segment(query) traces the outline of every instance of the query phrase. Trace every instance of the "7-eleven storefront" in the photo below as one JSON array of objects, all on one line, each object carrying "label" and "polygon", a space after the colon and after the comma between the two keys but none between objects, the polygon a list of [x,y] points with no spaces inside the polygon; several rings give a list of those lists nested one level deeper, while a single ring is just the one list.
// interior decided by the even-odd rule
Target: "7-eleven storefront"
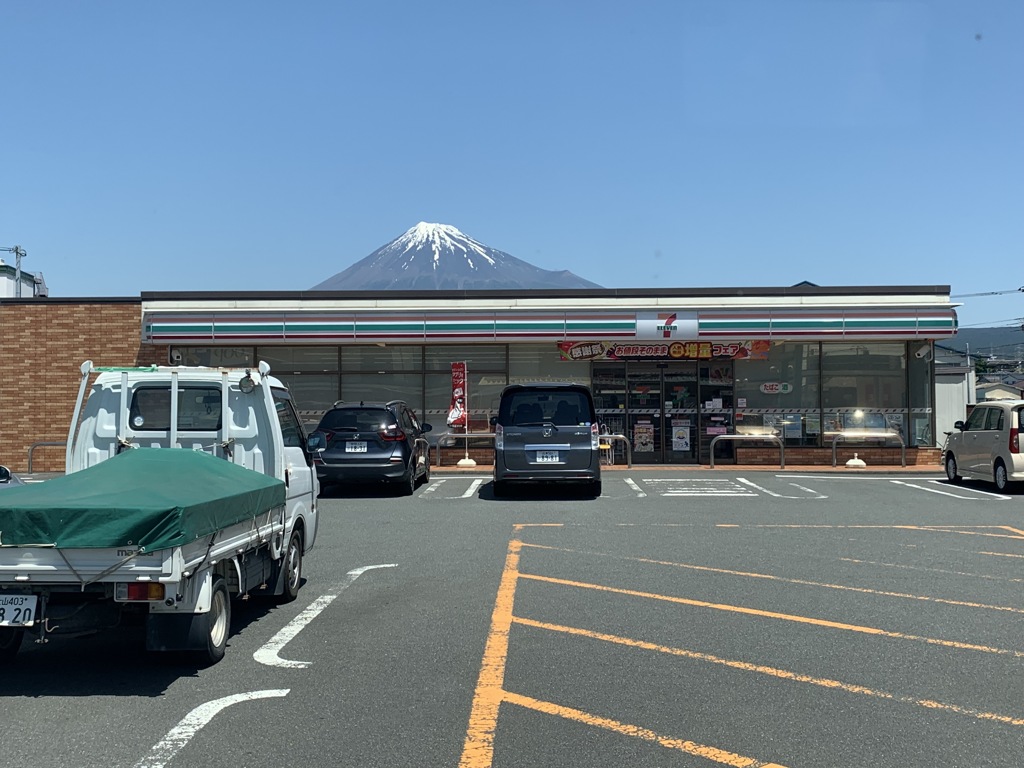
[{"label": "7-eleven storefront", "polygon": [[[830,463],[834,435],[846,429],[898,430],[908,449],[935,447],[932,341],[955,335],[956,319],[946,286],[863,288],[799,286],[779,289],[631,290],[430,292],[258,294],[143,294],[143,344],[166,346],[169,363],[207,365],[252,365],[264,359],[291,388],[310,425],[336,401],[405,399],[442,436],[451,396],[451,362],[467,362],[470,432],[488,432],[501,389],[510,382],[575,380],[592,386],[602,421],[610,432],[627,436],[635,464],[707,463],[715,436],[771,432],[785,442],[788,457],[799,450],[801,462]],[[715,444],[715,461],[728,461],[750,446],[732,440]],[[474,443],[474,459],[489,463],[487,440]],[[621,462],[626,446],[616,443]]]}]

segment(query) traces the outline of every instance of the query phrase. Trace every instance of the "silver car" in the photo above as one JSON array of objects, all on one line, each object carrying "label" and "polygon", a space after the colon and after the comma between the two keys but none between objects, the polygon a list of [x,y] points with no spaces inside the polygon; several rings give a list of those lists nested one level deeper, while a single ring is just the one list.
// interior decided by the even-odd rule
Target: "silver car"
[{"label": "silver car", "polygon": [[949,433],[943,454],[943,462],[948,480],[955,483],[966,477],[993,482],[999,491],[1005,491],[1011,482],[1024,481],[1024,455],[1021,451],[1020,436],[1021,414],[1024,409],[1024,400],[1006,400],[980,403],[974,408],[966,422],[958,421],[954,424],[956,431]]},{"label": "silver car", "polygon": [[501,394],[498,415],[491,420],[495,430],[495,451],[493,492],[496,497],[507,495],[510,484],[552,482],[578,483],[590,496],[601,496],[599,427],[592,394],[588,387],[575,383],[532,383],[507,386]]}]

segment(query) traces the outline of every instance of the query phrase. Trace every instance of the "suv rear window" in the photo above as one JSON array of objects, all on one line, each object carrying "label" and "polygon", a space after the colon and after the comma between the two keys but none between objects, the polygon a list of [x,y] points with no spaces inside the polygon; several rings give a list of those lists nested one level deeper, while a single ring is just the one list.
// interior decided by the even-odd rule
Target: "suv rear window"
[{"label": "suv rear window", "polygon": [[397,420],[395,416],[391,411],[381,408],[345,408],[331,410],[326,413],[319,424],[319,428],[337,431],[367,432],[378,431],[387,426],[395,424]]},{"label": "suv rear window", "polygon": [[586,392],[577,388],[554,388],[532,389],[527,388],[509,393],[501,401],[498,421],[504,425],[514,425],[535,424],[549,422],[556,425],[570,425],[589,424],[593,419],[591,401]]}]

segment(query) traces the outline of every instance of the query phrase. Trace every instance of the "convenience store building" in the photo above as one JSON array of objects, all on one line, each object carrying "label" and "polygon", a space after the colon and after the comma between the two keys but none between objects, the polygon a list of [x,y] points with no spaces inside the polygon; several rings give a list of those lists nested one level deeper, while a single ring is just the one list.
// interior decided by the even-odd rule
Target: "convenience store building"
[{"label": "convenience store building", "polygon": [[[22,472],[32,444],[65,441],[81,361],[89,358],[97,365],[169,364],[246,367],[264,359],[288,386],[310,425],[337,400],[405,400],[442,435],[451,395],[451,362],[467,362],[470,432],[487,432],[503,386],[524,381],[578,381],[593,387],[601,419],[611,432],[627,436],[635,464],[707,464],[712,440],[719,435],[773,432],[785,443],[788,463],[831,464],[834,435],[850,428],[899,432],[909,463],[936,463],[933,342],[956,334],[956,315],[947,286],[825,287],[806,284],[783,288],[599,289],[511,291],[267,292],[143,292],[139,298],[81,299],[0,299],[0,319],[7,342],[0,352],[0,398],[7,420],[0,427],[0,461]],[[732,441],[716,445],[715,462],[773,463],[779,454],[761,443]],[[59,445],[36,447],[36,472],[61,463]],[[878,442],[878,463],[899,463],[900,449]],[[472,447],[477,462],[491,463],[486,440]]]}]

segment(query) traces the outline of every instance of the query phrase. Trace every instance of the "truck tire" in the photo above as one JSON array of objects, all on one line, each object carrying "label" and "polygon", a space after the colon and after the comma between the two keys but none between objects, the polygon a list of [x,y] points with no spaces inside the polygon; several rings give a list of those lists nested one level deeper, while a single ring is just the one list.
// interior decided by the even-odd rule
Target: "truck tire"
[{"label": "truck tire", "polygon": [[231,613],[231,603],[230,596],[225,579],[220,576],[214,577],[211,599],[211,607],[208,616],[207,646],[203,654],[205,660],[212,664],[216,663],[224,657],[228,638],[230,633]]},{"label": "truck tire", "polygon": [[287,550],[284,552],[280,566],[283,570],[282,577],[282,591],[276,600],[280,603],[292,602],[297,598],[301,584],[302,570],[303,544],[301,534],[294,531],[291,536]]},{"label": "truck tire", "polygon": [[0,627],[0,663],[13,659],[20,649],[24,632],[23,628]]}]

